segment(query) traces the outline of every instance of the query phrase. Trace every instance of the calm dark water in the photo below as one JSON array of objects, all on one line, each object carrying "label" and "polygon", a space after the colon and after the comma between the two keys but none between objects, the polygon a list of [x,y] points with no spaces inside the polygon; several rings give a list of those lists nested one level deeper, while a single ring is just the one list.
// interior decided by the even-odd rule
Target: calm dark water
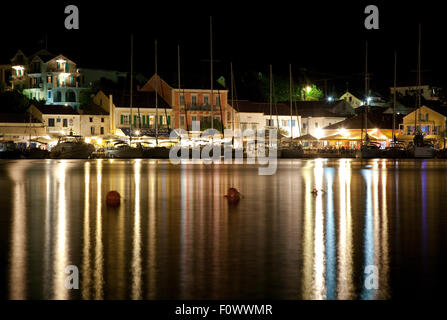
[{"label": "calm dark water", "polygon": [[[335,299],[373,299],[446,297],[447,201],[447,162],[438,160],[372,161],[315,159],[311,160],[280,160],[276,176],[259,176],[257,165],[216,165],[194,164],[172,165],[168,161],[148,160],[35,160],[0,161],[0,296],[5,299]],[[80,290],[67,290],[64,285],[66,265],[76,265],[80,273]],[[377,266],[379,289],[366,289],[364,285],[366,279],[365,268],[369,265]],[[109,190],[118,190],[124,199],[118,209],[108,208],[104,201]],[[236,205],[229,205],[224,195],[232,185],[240,190],[244,198]],[[325,190],[314,195],[312,189]]]}]

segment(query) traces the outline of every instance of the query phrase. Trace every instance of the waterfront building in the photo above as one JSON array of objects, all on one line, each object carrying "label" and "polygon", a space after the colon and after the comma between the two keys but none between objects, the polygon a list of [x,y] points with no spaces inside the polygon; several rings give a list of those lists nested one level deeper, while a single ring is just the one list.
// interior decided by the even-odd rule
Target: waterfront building
[{"label": "waterfront building", "polygon": [[[359,147],[362,143],[362,129],[364,136],[365,120],[365,115],[362,111],[340,122],[324,127],[322,133],[323,137],[320,139],[323,141],[323,145],[354,148]],[[384,147],[388,146],[392,140],[393,114],[383,113],[384,109],[380,107],[369,107],[373,110],[368,111],[367,126],[368,134],[371,140],[380,143]],[[398,131],[398,126],[402,119],[402,115],[396,115],[396,135]]]},{"label": "waterfront building", "polygon": [[356,97],[355,95],[348,91],[346,91],[339,99],[339,100],[343,100],[350,104],[354,109],[360,107],[362,104],[362,100]]},{"label": "waterfront building", "polygon": [[[172,87],[168,83],[158,76],[157,81],[159,94],[167,104],[171,106],[173,121],[171,126],[177,129],[191,130],[192,126],[192,121],[200,121],[202,126],[211,123],[211,116],[213,115],[214,119],[223,123],[223,127],[231,129],[233,111],[231,107],[228,103],[228,90],[224,89],[216,89],[212,90],[207,88],[188,89],[184,88],[180,89]],[[151,92],[155,92],[155,84],[156,77],[154,74],[141,89],[141,91]]]},{"label": "waterfront building", "polygon": [[28,111],[44,125],[45,129],[45,134],[51,137],[55,137],[64,135],[68,135],[71,133],[74,135],[78,135],[81,133],[80,126],[80,117],[79,113],[70,106],[60,105],[31,105],[28,110]]},{"label": "waterfront building", "polygon": [[23,93],[31,100],[43,101],[49,105],[63,105],[70,106],[75,109],[78,109],[80,105],[79,99],[81,90],[83,90],[80,80],[80,74],[75,62],[74,62],[62,55],[54,55],[46,50],[41,50],[27,57],[21,50],[19,50],[11,60],[11,83],[12,89],[17,88],[23,89]]},{"label": "waterfront building", "polygon": [[105,136],[110,134],[110,124],[109,113],[98,105],[93,102],[77,111],[80,115],[80,134],[85,137]]},{"label": "waterfront building", "polygon": [[355,114],[354,107],[344,100],[333,101],[335,102],[319,101],[297,101],[297,111],[301,118],[301,135],[305,135],[309,134],[317,138],[320,138],[324,136],[323,128],[340,122]]},{"label": "waterfront building", "polygon": [[16,143],[22,144],[26,146],[30,139],[36,139],[42,137],[46,135],[45,125],[35,117],[31,116],[27,113],[19,114],[10,114],[0,113],[0,140],[7,141],[13,141]]},{"label": "waterfront building", "polygon": [[[418,86],[415,82],[416,82],[414,78],[409,80],[400,82],[396,87],[396,93],[401,96],[415,96],[419,93],[425,100],[434,101],[439,100],[438,94],[439,88],[431,85],[427,83],[422,84]],[[394,93],[394,87],[390,87],[390,92],[392,96]]]},{"label": "waterfront building", "polygon": [[447,108],[446,106],[430,107],[424,105],[410,113],[404,117],[402,122],[399,127],[399,140],[407,142],[413,141],[415,132],[415,128],[423,134],[427,140],[431,140],[442,147],[444,146],[444,141],[446,134]]},{"label": "waterfront building", "polygon": [[[155,136],[155,121],[158,121],[159,134],[164,135],[169,134],[169,129],[173,129],[172,124],[173,113],[170,105],[164,100],[162,96],[158,95],[158,119],[156,119],[155,92],[141,91],[134,91],[132,99],[132,110],[130,107],[130,93],[123,91],[111,91],[107,92],[99,91],[93,98],[93,102],[109,114],[109,132],[112,134],[129,134],[131,123],[135,135]],[[136,131],[140,131],[138,135]]]}]

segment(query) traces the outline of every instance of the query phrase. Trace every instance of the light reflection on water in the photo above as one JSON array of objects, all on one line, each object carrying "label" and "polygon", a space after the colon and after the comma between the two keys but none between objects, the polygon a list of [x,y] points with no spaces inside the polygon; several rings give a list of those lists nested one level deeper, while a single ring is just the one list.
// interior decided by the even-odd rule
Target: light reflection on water
[{"label": "light reflection on water", "polygon": [[[4,236],[0,252],[7,262],[1,269],[1,276],[9,286],[0,289],[3,297],[11,299],[213,299],[266,298],[299,299],[384,299],[408,295],[407,289],[417,287],[425,296],[442,285],[443,281],[433,281],[445,263],[446,235],[441,230],[447,226],[443,213],[446,204],[446,163],[442,161],[399,161],[373,160],[366,162],[348,159],[332,160],[281,160],[275,176],[258,176],[257,166],[239,165],[195,165],[187,163],[176,166],[157,160],[64,160],[2,161],[0,168],[0,208],[3,216],[0,221],[0,231]],[[80,290],[65,290],[66,265],[77,265],[80,272]],[[364,271],[367,265],[376,265],[379,271],[379,290],[367,289],[364,285],[367,275]],[[110,208],[104,203],[108,190],[117,190],[123,196],[120,208]],[[244,196],[237,205],[229,205],[223,196],[228,188],[235,186]]]}]

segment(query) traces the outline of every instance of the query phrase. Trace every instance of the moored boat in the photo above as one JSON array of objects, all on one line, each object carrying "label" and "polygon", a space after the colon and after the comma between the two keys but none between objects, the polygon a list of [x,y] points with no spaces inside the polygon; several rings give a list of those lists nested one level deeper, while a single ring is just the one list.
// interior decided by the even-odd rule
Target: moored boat
[{"label": "moored boat", "polygon": [[408,152],[403,143],[399,142],[391,142],[389,146],[383,150],[382,155],[385,158],[395,159],[398,158],[407,158],[408,156]]},{"label": "moored boat", "polygon": [[119,142],[115,142],[111,145],[105,148],[104,152],[104,156],[107,158],[142,158],[143,156],[143,152],[141,147],[132,147],[127,143],[123,141],[117,141]]},{"label": "moored boat", "polygon": [[57,145],[52,148],[50,152],[50,158],[57,159],[85,159],[89,158],[91,154],[96,150],[93,145],[85,142],[83,136],[68,135],[70,136],[64,136],[59,138]]},{"label": "moored boat", "polygon": [[370,143],[363,145],[360,149],[356,151],[356,158],[364,159],[368,159],[379,158],[382,156],[382,150],[380,149],[380,145],[377,143],[371,143],[370,141]]},{"label": "moored boat", "polygon": [[0,141],[0,159],[19,159],[24,157],[22,152],[13,141]]}]

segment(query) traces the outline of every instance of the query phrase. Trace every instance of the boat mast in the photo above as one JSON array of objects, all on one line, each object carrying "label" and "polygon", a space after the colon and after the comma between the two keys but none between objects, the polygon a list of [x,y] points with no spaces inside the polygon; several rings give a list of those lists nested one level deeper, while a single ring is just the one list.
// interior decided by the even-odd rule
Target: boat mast
[{"label": "boat mast", "polygon": [[158,147],[158,72],[157,63],[158,65],[157,58],[157,39],[155,39],[155,83],[155,103],[156,111],[155,122],[156,144]]},{"label": "boat mast", "polygon": [[394,82],[393,101],[393,121],[392,136],[393,142],[395,139],[395,135],[396,117],[396,96],[397,78],[397,51],[395,51],[394,56]]},{"label": "boat mast", "polygon": [[211,129],[215,128],[213,123],[214,121],[214,106],[213,87],[213,44],[212,39],[213,41],[212,32],[212,16],[210,16],[210,76],[211,96]]},{"label": "boat mast", "polygon": [[232,62],[230,62],[230,71],[231,93],[231,97],[232,115],[232,125],[233,135],[234,137],[234,131],[235,127],[234,120],[235,122],[234,115],[234,88],[233,75],[233,71]]},{"label": "boat mast", "polygon": [[272,126],[273,121],[272,118],[272,65],[270,65],[269,67],[270,73],[269,71],[270,89],[270,99],[269,103],[270,109],[270,121],[269,126]]},{"label": "boat mast", "polygon": [[[181,69],[180,50],[180,45],[178,45],[178,83],[179,97],[180,97],[181,83]],[[187,114],[186,102],[184,98],[185,103],[184,108],[185,118],[185,122],[187,131],[189,131],[189,128]],[[185,97],[184,92],[183,90],[183,97]],[[180,98],[179,99],[179,106],[180,104]]]},{"label": "boat mast", "polygon": [[131,60],[130,65],[131,63],[130,70],[130,134],[129,143],[131,146],[132,140],[132,121],[133,115],[132,111],[133,103],[133,34],[131,34]]},{"label": "boat mast", "polygon": [[292,68],[290,63],[289,65],[289,91],[290,109],[290,132],[292,140],[293,138],[293,132],[292,121],[293,117],[292,106]]},{"label": "boat mast", "polygon": [[[421,87],[421,38],[421,25],[419,22],[419,31],[418,50],[418,64],[417,83],[417,113],[420,115],[421,109],[420,111],[421,105],[421,91],[420,93]],[[418,119],[419,125],[419,129],[422,134],[422,129],[420,126],[420,118],[421,118],[419,115]]]},{"label": "boat mast", "polygon": [[29,149],[31,149],[31,139],[32,135],[31,131],[32,117],[31,112],[29,112]]}]

